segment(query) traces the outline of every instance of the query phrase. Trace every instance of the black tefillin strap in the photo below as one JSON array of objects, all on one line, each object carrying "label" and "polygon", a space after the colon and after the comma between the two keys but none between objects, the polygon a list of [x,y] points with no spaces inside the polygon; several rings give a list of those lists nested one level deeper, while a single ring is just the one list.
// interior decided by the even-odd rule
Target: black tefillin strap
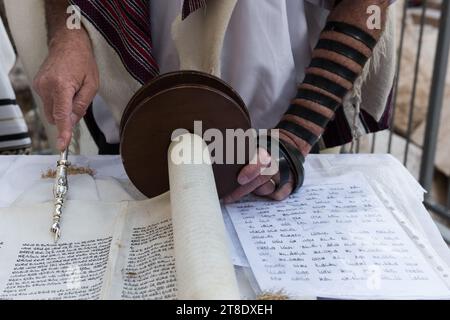
[{"label": "black tefillin strap", "polygon": [[[292,104],[286,113],[288,115],[296,116],[311,122],[325,129],[331,119],[307,107],[299,105]],[[304,88],[299,90],[296,98],[308,101],[325,107],[335,112],[340,104],[338,101],[322,93]],[[278,124],[277,128],[285,130],[291,133],[305,141],[313,147],[318,141],[319,137],[305,128],[293,122],[285,120]]]},{"label": "black tefillin strap", "polygon": [[[287,159],[284,153],[282,153],[278,140],[270,136],[263,136],[258,138],[258,147],[265,148],[268,153],[273,157],[274,156],[273,151],[278,154],[278,159],[273,159],[278,162],[280,178],[280,180],[275,191],[276,192],[289,182],[290,170],[291,172],[290,164]],[[264,145],[261,142],[262,139],[266,140]]]},{"label": "black tefillin strap", "polygon": [[[364,67],[368,59],[368,57],[355,48],[334,40],[326,39],[320,39],[316,48],[336,53],[349,59]],[[304,159],[299,150],[288,144],[280,141],[280,152],[290,165],[294,175],[295,185],[297,189],[302,185],[304,176],[303,167]],[[359,41],[371,49],[375,47],[376,41],[370,34],[354,26],[345,23],[335,22],[329,22],[325,28],[325,31],[332,31],[344,34]],[[358,74],[342,64],[333,61],[327,58],[320,58],[316,57],[312,61],[309,68],[317,68],[336,75],[354,84]],[[313,86],[331,94],[340,99],[344,99],[348,91],[346,88],[323,76],[310,73],[307,74],[303,83]],[[335,112],[340,105],[339,101],[323,93],[311,89],[301,88],[298,92],[296,99],[309,101],[327,108]],[[311,122],[325,129],[330,120],[325,116],[309,108],[299,105],[293,104],[288,110],[286,114],[296,116]],[[282,120],[276,128],[282,129],[302,139],[313,147],[317,144],[319,137],[306,128],[287,120]]]},{"label": "black tefillin strap", "polygon": [[329,118],[309,108],[296,105],[291,105],[287,112],[286,111],[286,115],[291,115],[296,116],[300,118],[305,119],[323,128],[325,128],[328,123],[330,120]]},{"label": "black tefillin strap", "polygon": [[324,58],[314,58],[310,64],[310,68],[318,68],[329,72],[335,74],[344,79],[352,83],[354,83],[358,76],[359,75],[346,67],[335,62]]},{"label": "black tefillin strap", "polygon": [[362,67],[364,66],[368,59],[369,58],[356,49],[352,47],[337,41],[328,39],[320,39],[315,49],[320,49],[329,51],[337,53],[350,59],[357,63]]},{"label": "black tefillin strap", "polygon": [[326,78],[322,76],[309,73],[311,74],[307,74],[303,82],[304,84],[308,84],[322,89],[338,97],[344,97],[348,91],[346,88],[338,84],[333,81]]},{"label": "black tefillin strap", "polygon": [[293,192],[295,192],[303,186],[305,174],[304,169],[304,165],[303,167],[305,161],[304,157],[298,149],[292,146],[288,143],[286,143],[280,140],[279,143],[281,152],[287,160],[290,165],[291,170],[293,174],[294,178]]},{"label": "black tefillin strap", "polygon": [[[277,159],[279,168],[280,180],[276,191],[280,190],[283,187],[289,182],[289,177],[292,172],[293,178],[293,192],[297,191],[303,184],[304,180],[304,170],[303,165],[305,160],[302,154],[296,148],[289,146],[289,144],[283,142],[270,136],[259,137],[259,147],[264,147],[272,156],[272,151],[274,150],[278,151],[279,158]],[[261,139],[267,139],[267,144],[261,144]]]},{"label": "black tefillin strap", "polygon": [[339,107],[340,103],[336,100],[322,93],[308,89],[304,88],[300,89],[299,90],[296,99],[301,99],[309,101],[318,104],[327,108],[333,111],[334,111]]},{"label": "black tefillin strap", "polygon": [[[294,191],[298,190],[303,185],[304,177],[304,169],[303,164],[305,160],[300,151],[287,143],[280,141],[280,154],[287,159],[294,176]],[[289,109],[286,114],[297,116],[316,124],[324,129],[330,120],[329,118],[315,111],[306,107],[296,105],[292,105]],[[319,137],[307,129],[292,122],[285,120],[280,122],[277,128],[282,129],[302,139],[312,146],[316,145],[319,139]],[[296,98],[306,100],[326,107],[334,111],[338,108],[339,102],[321,93],[306,89],[300,89]]]},{"label": "black tefillin strap", "polygon": [[281,152],[278,161],[280,180],[276,191],[280,190],[283,187],[289,182],[290,172],[291,172],[290,165],[285,155]]},{"label": "black tefillin strap", "polygon": [[[362,66],[364,66],[368,59],[364,54],[349,46],[334,40],[325,39],[321,39],[318,43],[316,48],[328,50],[339,54],[353,60]],[[323,76],[310,73],[307,74],[303,83],[310,85],[332,94],[338,98],[343,99],[348,91],[345,87]],[[353,83],[356,79],[358,75],[347,67],[326,58],[314,58],[310,64],[310,68],[319,68],[328,72],[336,75]],[[325,30],[343,33],[360,41],[370,48],[372,48],[376,45],[376,41],[371,35],[356,27],[345,23],[335,22],[328,22],[327,26]],[[306,100],[325,107],[335,112],[341,103],[333,98],[320,92],[309,89],[303,88],[299,90],[296,98]],[[326,126],[331,119],[305,107],[293,104],[289,109],[286,114],[300,117],[313,123],[325,129]],[[304,140],[312,146],[316,144],[319,138],[317,137],[307,129],[289,121],[282,121],[278,127],[291,133]]]},{"label": "black tefillin strap", "polygon": [[370,49],[373,50],[377,43],[376,39],[369,34],[363,30],[359,28],[349,24],[343,22],[331,21],[326,24],[324,31],[332,31],[344,34],[357,40],[365,45]]},{"label": "black tefillin strap", "polygon": [[84,118],[85,123],[91,135],[99,150],[99,155],[120,155],[120,144],[110,144],[108,143],[104,134],[99,127],[95,119],[93,112],[93,105],[91,104],[87,110],[86,114]]},{"label": "black tefillin strap", "polygon": [[305,141],[311,146],[315,145],[319,139],[318,136],[311,132],[307,129],[290,121],[284,120],[285,121],[281,121],[278,125],[277,128],[282,129],[293,134],[298,137]]}]

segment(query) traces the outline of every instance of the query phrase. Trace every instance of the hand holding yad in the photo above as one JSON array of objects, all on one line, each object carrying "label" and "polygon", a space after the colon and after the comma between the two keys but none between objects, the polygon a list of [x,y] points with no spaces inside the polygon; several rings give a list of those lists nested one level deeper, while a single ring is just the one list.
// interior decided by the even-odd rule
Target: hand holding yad
[{"label": "hand holding yad", "polygon": [[60,159],[57,163],[56,177],[54,186],[53,190],[55,201],[55,206],[53,216],[53,224],[51,228],[51,231],[54,235],[55,244],[59,239],[61,234],[60,225],[62,210],[64,204],[68,189],[68,185],[67,174],[70,163],[68,160],[68,149],[60,153]]}]

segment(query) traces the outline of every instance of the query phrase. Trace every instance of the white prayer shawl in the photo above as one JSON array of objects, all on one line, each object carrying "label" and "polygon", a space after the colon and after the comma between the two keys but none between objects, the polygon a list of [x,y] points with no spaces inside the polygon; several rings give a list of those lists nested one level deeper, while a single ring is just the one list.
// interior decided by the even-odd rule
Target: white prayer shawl
[{"label": "white prayer shawl", "polygon": [[30,151],[31,141],[26,123],[24,119],[23,114],[15,99],[15,94],[11,85],[8,75],[15,63],[15,54],[2,21],[0,18],[0,154],[15,154],[26,153]]},{"label": "white prayer shawl", "polygon": [[[196,11],[182,22],[180,15],[173,25],[173,37],[180,55],[181,67],[208,72],[220,76],[220,59],[225,33],[237,0],[227,1],[209,0],[206,9]],[[392,86],[395,73],[395,17],[394,6],[390,7],[387,26],[380,42],[376,47],[373,58],[368,61],[363,74],[345,100],[344,109],[348,119],[352,119],[355,138],[365,133],[363,126],[358,120],[360,106],[377,121],[382,117]],[[44,0],[5,0],[5,5],[11,30],[25,69],[30,79],[34,77],[47,54]],[[116,52],[92,24],[82,17],[82,22],[88,32],[92,42],[100,74],[100,89],[98,93],[109,107],[116,122],[120,123],[122,112],[133,95],[142,85],[132,77],[125,68]],[[309,24],[324,25],[326,21],[326,14],[317,14],[318,7],[312,6],[306,6],[314,19],[310,19]],[[93,144],[83,125],[80,134],[76,136],[79,140],[81,134],[81,151],[86,150],[94,150]],[[46,124],[46,129],[54,143],[55,128]],[[35,95],[39,108],[42,109],[42,101]],[[321,28],[309,28],[313,30],[318,30],[315,39],[318,39]],[[315,42],[310,44],[314,48]]]}]

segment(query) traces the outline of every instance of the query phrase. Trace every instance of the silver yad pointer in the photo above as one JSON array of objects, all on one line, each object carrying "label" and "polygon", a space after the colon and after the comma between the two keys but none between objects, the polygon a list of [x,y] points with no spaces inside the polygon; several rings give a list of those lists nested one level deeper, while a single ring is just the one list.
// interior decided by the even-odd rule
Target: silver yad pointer
[{"label": "silver yad pointer", "polygon": [[68,170],[70,163],[68,160],[68,149],[64,150],[66,151],[61,152],[59,161],[57,161],[56,177],[53,189],[54,199],[54,203],[55,205],[53,215],[53,223],[50,231],[54,234],[54,239],[55,243],[58,241],[61,235],[61,230],[60,226],[62,211],[68,190]]}]

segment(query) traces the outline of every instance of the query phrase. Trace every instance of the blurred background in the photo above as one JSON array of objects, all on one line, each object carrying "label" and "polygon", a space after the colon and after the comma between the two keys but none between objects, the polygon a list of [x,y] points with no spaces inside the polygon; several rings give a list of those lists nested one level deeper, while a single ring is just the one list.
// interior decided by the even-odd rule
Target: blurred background
[{"label": "blurred background", "polygon": [[[394,100],[395,106],[391,130],[364,137],[357,144],[357,153],[390,153],[400,160],[421,183],[428,192],[425,203],[433,216],[446,241],[450,243],[450,88],[449,66],[450,20],[449,0],[397,0],[398,75]],[[46,131],[39,118],[30,89],[30,85],[23,71],[19,56],[9,76],[17,101],[27,125],[31,139],[31,148],[27,149],[26,153],[45,155],[54,153],[47,139]],[[0,14],[7,31],[8,27],[2,0],[0,0]]]}]

